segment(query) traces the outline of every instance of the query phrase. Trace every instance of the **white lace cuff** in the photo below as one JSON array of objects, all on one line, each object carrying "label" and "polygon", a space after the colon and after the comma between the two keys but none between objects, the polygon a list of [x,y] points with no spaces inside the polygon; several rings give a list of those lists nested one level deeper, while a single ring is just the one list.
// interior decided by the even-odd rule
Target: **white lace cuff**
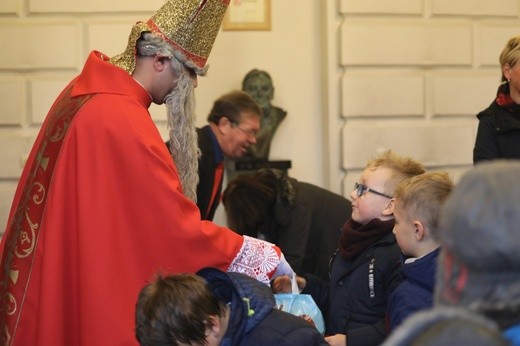
[{"label": "white lace cuff", "polygon": [[242,247],[228,269],[227,271],[243,273],[269,285],[270,279],[268,274],[274,271],[278,266],[280,262],[279,256],[275,250],[274,245],[268,242],[247,236],[244,236],[244,241]]}]

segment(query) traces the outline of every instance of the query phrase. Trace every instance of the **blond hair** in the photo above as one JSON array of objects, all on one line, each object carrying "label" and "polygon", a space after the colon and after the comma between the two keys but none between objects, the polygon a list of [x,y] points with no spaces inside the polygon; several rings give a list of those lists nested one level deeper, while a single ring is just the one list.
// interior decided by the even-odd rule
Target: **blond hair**
[{"label": "blond hair", "polygon": [[418,219],[426,225],[431,231],[432,236],[436,238],[436,232],[441,208],[453,190],[454,185],[452,180],[447,172],[431,172],[415,176],[405,180],[397,187],[394,196],[396,200],[395,208],[403,212],[408,219]]},{"label": "blond hair", "polygon": [[[520,57],[520,36],[514,36],[509,39],[502,51],[499,57],[499,62],[502,69],[507,63],[511,69],[514,67]],[[502,82],[504,82],[508,79],[502,74]]]},{"label": "blond hair", "polygon": [[386,195],[393,196],[396,188],[402,181],[411,177],[424,173],[425,169],[423,164],[411,158],[402,156],[390,150],[386,150],[384,154],[369,161],[365,167],[365,169],[374,171],[378,168],[382,167],[390,169],[392,172],[390,177],[385,184],[384,189]]}]

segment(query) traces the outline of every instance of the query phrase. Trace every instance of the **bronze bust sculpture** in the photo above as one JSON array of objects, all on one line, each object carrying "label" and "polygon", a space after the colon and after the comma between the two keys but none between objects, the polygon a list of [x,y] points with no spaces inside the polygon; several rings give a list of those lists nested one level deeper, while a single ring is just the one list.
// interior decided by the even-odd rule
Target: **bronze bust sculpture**
[{"label": "bronze bust sculpture", "polygon": [[257,135],[257,143],[249,147],[245,157],[252,159],[258,159],[267,161],[269,158],[270,146],[275,133],[280,124],[286,116],[286,111],[271,104],[274,94],[274,88],[272,80],[269,74],[265,71],[254,69],[247,73],[243,80],[242,86],[242,90],[251,95],[261,108],[263,112],[260,129]]}]

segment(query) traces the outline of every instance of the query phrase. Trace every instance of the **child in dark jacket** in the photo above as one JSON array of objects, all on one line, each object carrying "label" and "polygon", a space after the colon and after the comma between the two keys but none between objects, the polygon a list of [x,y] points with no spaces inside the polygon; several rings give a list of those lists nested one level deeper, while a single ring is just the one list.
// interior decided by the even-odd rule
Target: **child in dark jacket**
[{"label": "child in dark jacket", "polygon": [[393,230],[400,248],[405,257],[401,265],[401,270],[404,280],[391,294],[388,301],[389,321],[392,330],[404,321],[408,316],[417,311],[429,308],[433,305],[433,294],[439,249],[439,245],[436,234],[440,209],[449,196],[453,188],[453,183],[447,173],[435,172],[426,173],[407,179],[399,185],[395,192],[394,211],[395,225]]},{"label": "child in dark jacket", "polygon": [[[399,265],[401,253],[392,230],[394,225],[393,212],[393,195],[398,184],[407,178],[426,172],[422,164],[410,158],[403,157],[391,151],[388,151],[376,159],[369,161],[361,175],[360,180],[351,194],[352,204],[352,217],[343,227],[337,253],[331,262],[330,271],[330,284],[310,275],[297,278],[298,284],[303,293],[311,294],[326,317],[326,340],[330,345],[353,346],[360,345],[367,346],[380,344],[387,336],[385,321],[388,296],[400,282]],[[280,277],[273,281],[274,292],[288,291],[290,287],[290,278]]]},{"label": "child in dark jacket", "polygon": [[136,307],[136,336],[141,345],[198,345],[217,346],[246,345],[250,346],[297,345],[327,345],[322,336],[310,323],[301,318],[276,309],[274,297],[268,286],[246,275],[238,273],[227,273],[214,268],[205,268],[195,274],[177,274],[165,277],[160,276],[141,290]]},{"label": "child in dark jacket", "polygon": [[[434,306],[431,310],[419,312],[411,316],[396,329],[384,345],[392,346],[415,345],[509,345],[520,346],[520,250],[520,238],[518,234],[520,222],[520,160],[495,160],[491,162],[480,163],[462,176],[444,204],[440,213],[438,228],[435,232],[441,244],[434,293]],[[452,323],[451,318],[442,312],[453,308],[464,311],[467,316],[484,318],[494,325],[508,342],[482,338],[491,335],[481,328],[469,333],[461,333],[463,325]],[[438,320],[429,332],[421,322],[428,315]],[[465,339],[453,339],[456,334]],[[462,322],[468,327],[466,316]],[[450,328],[442,327],[448,324]]]}]

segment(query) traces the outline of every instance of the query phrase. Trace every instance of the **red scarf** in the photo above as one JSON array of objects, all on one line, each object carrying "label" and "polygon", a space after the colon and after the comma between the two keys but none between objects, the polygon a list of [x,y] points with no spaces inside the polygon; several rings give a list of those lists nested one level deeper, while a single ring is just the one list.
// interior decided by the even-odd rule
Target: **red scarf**
[{"label": "red scarf", "polygon": [[367,248],[377,242],[384,236],[391,232],[394,226],[394,220],[382,221],[378,219],[374,219],[364,225],[362,225],[350,219],[344,224],[339,243],[339,253],[343,258],[351,260]]},{"label": "red scarf", "polygon": [[520,105],[516,104],[513,100],[510,95],[510,88],[508,83],[504,83],[499,86],[497,93],[496,102],[499,106],[500,106],[504,108],[511,113],[519,115],[520,113]]}]

